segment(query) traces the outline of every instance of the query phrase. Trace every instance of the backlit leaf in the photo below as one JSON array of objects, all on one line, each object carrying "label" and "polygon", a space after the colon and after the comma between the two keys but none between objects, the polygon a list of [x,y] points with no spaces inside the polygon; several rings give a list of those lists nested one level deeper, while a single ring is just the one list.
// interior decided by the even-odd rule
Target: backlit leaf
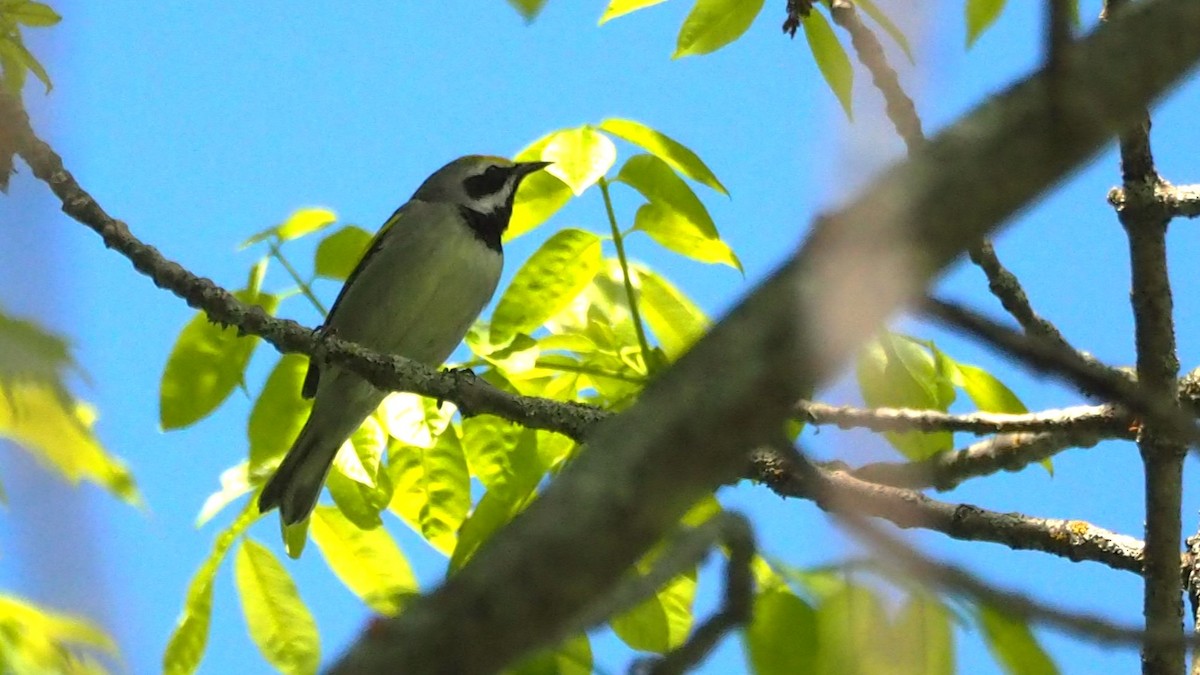
[{"label": "backlit leaf", "polygon": [[814,9],[803,21],[803,28],[806,39],[821,74],[835,94],[847,117],[852,119],[852,96],[854,71],[849,57],[837,37],[828,21],[821,12]]},{"label": "backlit leaf", "polygon": [[1010,675],[1057,675],[1058,669],[1033,634],[1027,623],[988,606],[978,606],[976,618],[986,645],[994,657]]},{"label": "backlit leaf", "polygon": [[583,230],[568,228],[555,233],[522,265],[500,299],[492,316],[490,328],[490,343],[498,345],[505,344],[519,333],[529,333],[560,311],[588,285],[602,264],[601,241],[597,235]]},{"label": "backlit leaf", "polygon": [[911,63],[916,63],[908,39],[894,22],[876,5],[874,0],[856,0],[857,6],[862,9],[864,13],[871,17],[896,42]]},{"label": "backlit leaf", "polygon": [[437,550],[449,556],[455,548],[458,529],[466,518],[471,505],[470,478],[464,451],[456,429],[452,427],[439,435],[432,447],[407,446],[397,443],[390,447],[388,469],[394,488],[388,508],[399,516]]},{"label": "backlit leaf", "polygon": [[680,645],[687,638],[692,626],[692,604],[695,597],[696,577],[694,569],[672,579],[652,596],[630,610],[610,621],[611,628],[621,640],[633,649],[662,654]]},{"label": "backlit leaf", "polygon": [[[199,311],[180,333],[165,366],[160,387],[160,425],[166,430],[186,427],[211,414],[243,380],[243,373],[259,340],[258,336],[248,335],[239,337],[237,328],[220,326],[211,322],[205,313]],[[263,259],[252,268],[248,287],[234,294],[240,301],[261,306],[267,314],[273,313],[278,303],[278,296],[259,292],[259,288],[266,269],[266,263]]]},{"label": "backlit leaf", "polygon": [[321,208],[302,208],[292,213],[283,223],[261,231],[253,235],[241,244],[239,248],[245,248],[256,243],[272,238],[277,238],[281,241],[288,241],[325,228],[337,221],[336,215],[332,210]]},{"label": "backlit leaf", "polygon": [[523,18],[528,22],[532,22],[542,10],[547,0],[508,0],[509,4],[514,7]]},{"label": "backlit leaf", "polygon": [[970,48],[987,29],[998,19],[1006,4],[1007,0],[966,0],[965,7],[965,16],[967,36],[967,47]]},{"label": "backlit leaf", "polygon": [[375,611],[388,616],[399,613],[405,601],[419,590],[417,581],[406,559],[396,543],[383,527],[364,531],[345,518],[338,509],[327,506],[317,506],[311,520],[311,534],[316,545],[337,577],[368,606]]},{"label": "backlit leaf", "polygon": [[676,174],[669,164],[654,155],[640,154],[629,158],[622,167],[616,179],[632,187],[644,196],[649,202],[654,203],[676,212],[686,219],[701,235],[712,238],[720,238],[716,227],[707,210],[688,184]]},{"label": "backlit leaf", "polygon": [[[754,604],[753,619],[745,634],[744,642],[747,661],[756,675],[788,675],[812,672],[818,648],[816,611],[780,583],[756,595]],[[770,570],[764,564],[763,571]]]},{"label": "backlit leaf", "polygon": [[[946,412],[954,399],[954,391],[948,374],[939,372],[933,357],[925,347],[901,335],[885,333],[882,337],[869,343],[862,349],[857,360],[856,373],[861,392],[867,405],[873,407],[897,407]],[[948,432],[886,432],[885,436],[891,444],[911,459],[924,459],[952,447],[952,434]]]},{"label": "backlit leaf", "polygon": [[[506,241],[513,239],[533,229],[547,220],[573,197],[571,188],[562,180],[545,171],[537,171],[523,179],[515,196],[510,222],[504,236]],[[543,160],[543,151],[558,132],[553,132],[535,142],[518,153],[513,159],[518,162]]]},{"label": "backlit leaf", "polygon": [[237,552],[234,563],[235,580],[250,635],[266,660],[280,672],[292,674],[315,674],[319,664],[320,648],[316,624],[311,614],[300,598],[296,587],[288,572],[270,550],[253,540],[245,537]]},{"label": "backlit leaf", "polygon": [[678,58],[690,55],[710,53],[734,41],[746,32],[763,7],[764,0],[697,0],[682,26],[678,35],[676,49],[671,58]]},{"label": "backlit leaf", "polygon": [[212,610],[213,582],[217,571],[228,550],[236,540],[259,516],[257,505],[250,501],[236,520],[216,538],[213,549],[190,582],[185,599],[183,611],[178,619],[163,656],[163,671],[168,675],[188,675],[195,672],[202,658],[207,642]]},{"label": "backlit leaf", "polygon": [[247,425],[247,434],[249,445],[250,471],[255,472],[283,457],[297,437],[307,418],[312,402],[302,398],[300,391],[309,363],[308,357],[298,354],[286,354],[281,357],[269,375],[251,410]]},{"label": "backlit leaf", "polygon": [[922,592],[910,596],[893,621],[893,646],[897,671],[917,675],[952,675],[955,671],[955,657],[953,628],[950,621],[949,610],[934,597]]},{"label": "backlit leaf", "polygon": [[959,376],[954,383],[963,388],[979,410],[996,413],[1021,414],[1028,412],[1027,408],[1006,385],[989,372],[976,366],[956,362],[956,371]]},{"label": "backlit leaf", "polygon": [[558,178],[569,187],[576,196],[580,195],[608,172],[614,164],[616,157],[616,148],[609,138],[588,124],[580,127],[562,130],[552,135],[541,153],[541,160],[553,162],[544,171]]},{"label": "backlit leaf", "polygon": [[664,2],[666,0],[610,0],[610,1],[598,23],[601,25],[613,19],[638,10]]},{"label": "backlit leaf", "polygon": [[198,529],[203,526],[228,505],[253,489],[248,470],[249,465],[248,461],[244,461],[222,472],[219,478],[221,488],[207,498],[201,508],[196,521],[195,525]]},{"label": "backlit leaf", "polygon": [[702,310],[668,281],[647,268],[639,266],[637,272],[640,290],[641,307],[644,318],[657,338],[669,359],[675,360],[693,344],[707,329],[709,322]]},{"label": "backlit leaf", "polygon": [[681,213],[659,203],[650,202],[641,206],[635,214],[634,229],[644,232],[665,248],[679,254],[699,262],[725,264],[741,272],[743,269],[739,259],[729,246],[717,236],[707,233],[694,222]]},{"label": "backlit leaf", "polygon": [[87,404],[74,400],[54,386],[30,380],[18,380],[7,386],[0,386],[0,437],[11,439],[45,465],[53,469],[73,485],[85,480],[98,484],[128,503],[137,504],[141,499],[132,475],[122,461],[108,453],[100,443],[93,430],[96,414],[94,409]]},{"label": "backlit leaf", "polygon": [[586,633],[567,640],[556,648],[538,652],[524,659],[515,666],[506,671],[506,675],[593,675],[593,658],[589,640]]},{"label": "backlit leaf", "polygon": [[0,6],[0,10],[4,17],[12,19],[24,25],[38,27],[46,27],[55,25],[60,22],[62,17],[58,14],[48,5],[30,0],[24,0],[19,2],[7,2]]},{"label": "backlit leaf", "polygon": [[360,227],[348,225],[325,237],[318,246],[315,254],[314,271],[319,276],[342,281],[346,280],[363,256],[372,241],[372,235]]},{"label": "backlit leaf", "polygon": [[600,129],[619,137],[642,148],[665,162],[678,172],[723,194],[728,195],[728,191],[696,153],[679,142],[656,130],[631,120],[616,118],[610,118],[600,123]]}]

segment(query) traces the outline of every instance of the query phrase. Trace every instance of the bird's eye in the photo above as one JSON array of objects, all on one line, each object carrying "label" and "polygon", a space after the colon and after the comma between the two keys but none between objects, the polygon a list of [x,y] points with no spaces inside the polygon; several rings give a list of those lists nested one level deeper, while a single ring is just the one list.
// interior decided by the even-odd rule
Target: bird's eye
[{"label": "bird's eye", "polygon": [[504,188],[509,177],[510,173],[505,167],[494,165],[489,167],[479,174],[467,178],[464,182],[464,187],[469,197],[473,199],[481,199],[487,196],[501,192]]}]

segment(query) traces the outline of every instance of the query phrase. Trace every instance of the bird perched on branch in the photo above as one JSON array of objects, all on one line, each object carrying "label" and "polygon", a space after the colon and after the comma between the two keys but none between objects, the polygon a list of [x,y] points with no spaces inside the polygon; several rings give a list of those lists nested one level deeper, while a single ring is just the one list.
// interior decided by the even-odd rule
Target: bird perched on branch
[{"label": "bird perched on branch", "polygon": [[[385,353],[400,355],[431,366],[440,366],[452,353],[495,292],[502,269],[501,237],[509,223],[516,189],[525,177],[547,166],[547,162],[513,162],[499,157],[472,155],[454,160],[428,177],[409,200],[387,220],[344,285],[325,322],[324,329],[340,338]],[[258,500],[260,513],[279,507],[284,525],[300,522],[312,512],[337,451],[388,395],[354,373],[312,362],[302,387],[303,397],[315,399],[307,422]]]}]

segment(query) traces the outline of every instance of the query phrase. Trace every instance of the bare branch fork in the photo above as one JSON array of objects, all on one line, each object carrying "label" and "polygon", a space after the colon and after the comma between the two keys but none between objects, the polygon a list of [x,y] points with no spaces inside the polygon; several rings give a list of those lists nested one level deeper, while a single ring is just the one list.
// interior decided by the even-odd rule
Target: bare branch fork
[{"label": "bare branch fork", "polygon": [[[829,380],[872,332],[901,307],[918,299],[935,275],[997,225],[1090,156],[1200,59],[1200,4],[1190,0],[1146,0],[1064,50],[1062,71],[1053,84],[1060,105],[1051,107],[1047,77],[1038,73],[993,99],[924,145],[911,159],[889,170],[848,207],[818,220],[803,248],[646,389],[639,402],[621,414],[604,418],[587,435],[588,447],[528,509],[488,542],[460,572],[355,645],[334,668],[334,672],[490,673],[530,650],[551,644],[572,621],[613,588],[625,571],[674,526],[691,505],[745,470],[745,449],[768,442],[791,414],[801,393]],[[95,229],[145,273],[221,322],[261,336],[283,351],[320,354],[388,388],[387,373],[403,374],[409,389],[472,407],[462,385],[398,359],[386,359],[338,341],[318,341],[311,332],[235,303],[220,289],[164,261],[156,251],[129,248],[126,229],[84,196],[47,146],[34,138],[23,115],[14,115],[10,105],[0,111],[0,120],[15,136],[19,153],[63,201],[65,210]],[[518,406],[516,411],[541,429],[556,423],[545,409],[536,414]]]}]

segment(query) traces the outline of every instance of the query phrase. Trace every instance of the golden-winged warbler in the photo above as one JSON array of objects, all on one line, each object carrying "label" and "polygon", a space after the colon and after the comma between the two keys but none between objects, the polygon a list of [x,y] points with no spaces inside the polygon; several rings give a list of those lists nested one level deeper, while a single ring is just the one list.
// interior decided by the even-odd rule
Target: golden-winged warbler
[{"label": "golden-winged warbler", "polygon": [[[514,196],[523,178],[547,166],[548,162],[513,162],[499,157],[472,155],[454,160],[428,177],[409,200],[386,221],[344,285],[324,323],[324,330],[343,340],[354,342],[379,352],[400,355],[431,366],[440,366],[452,353],[495,292],[502,269],[501,236],[509,224]],[[388,395],[350,371],[311,362],[301,390],[304,397],[314,399],[312,410],[297,439],[257,500],[261,513],[279,507],[284,525],[297,523],[311,514],[338,449]]]}]

